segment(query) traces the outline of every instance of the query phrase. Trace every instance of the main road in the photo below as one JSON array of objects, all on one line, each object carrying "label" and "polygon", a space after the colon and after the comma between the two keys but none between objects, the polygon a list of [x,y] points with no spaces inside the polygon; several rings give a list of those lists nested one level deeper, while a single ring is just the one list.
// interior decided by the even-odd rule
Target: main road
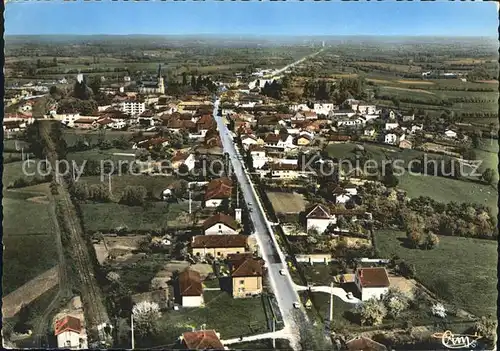
[{"label": "main road", "polygon": [[[296,317],[293,316],[298,312],[303,312],[302,308],[298,309],[293,306],[297,301],[300,305],[300,300],[287,268],[285,257],[277,242],[270,224],[265,215],[264,211],[251,180],[242,163],[242,158],[237,150],[231,133],[218,114],[220,99],[215,99],[213,115],[216,120],[224,151],[229,155],[231,162],[233,171],[237,179],[246,203],[252,210],[249,214],[254,226],[255,234],[260,249],[260,253],[266,264],[268,278],[277,301],[282,315],[285,326],[285,330],[289,331],[290,339],[294,334],[298,334],[295,324]],[[285,275],[279,274],[282,269]]]},{"label": "main road", "polygon": [[[298,296],[295,285],[289,273],[285,257],[277,241],[269,220],[267,219],[263,208],[254,186],[244,166],[241,156],[234,143],[232,134],[218,114],[220,103],[220,98],[216,97],[214,104],[213,116],[217,124],[224,152],[228,154],[231,161],[233,171],[238,181],[247,206],[252,209],[249,214],[254,227],[256,239],[260,249],[260,253],[266,264],[268,279],[277,301],[284,323],[283,335],[287,337],[294,349],[298,348],[298,339],[299,331],[297,321],[307,321],[307,316]],[[275,76],[318,54],[321,50],[292,63],[283,68],[273,72]]]}]

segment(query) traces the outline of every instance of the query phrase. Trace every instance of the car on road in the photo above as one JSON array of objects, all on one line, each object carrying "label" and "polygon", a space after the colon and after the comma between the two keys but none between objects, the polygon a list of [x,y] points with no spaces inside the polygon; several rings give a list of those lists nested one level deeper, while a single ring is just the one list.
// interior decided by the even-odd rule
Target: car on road
[{"label": "car on road", "polygon": [[295,302],[294,301],[293,306],[295,309],[299,309],[300,307],[300,303],[299,302]]},{"label": "car on road", "polygon": [[286,273],[285,269],[280,269],[282,270],[279,270],[280,275],[284,276]]},{"label": "car on road", "polygon": [[253,209],[252,208],[248,208],[248,212],[253,212]]},{"label": "car on road", "polygon": [[352,292],[348,292],[347,294],[347,298],[349,299],[353,299],[354,298]]}]

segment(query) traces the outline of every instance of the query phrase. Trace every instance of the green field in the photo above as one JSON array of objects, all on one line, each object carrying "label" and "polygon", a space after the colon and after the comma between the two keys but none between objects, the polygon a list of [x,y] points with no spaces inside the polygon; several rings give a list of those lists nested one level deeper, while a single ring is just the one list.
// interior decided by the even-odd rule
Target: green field
[{"label": "green field", "polygon": [[[109,230],[125,226],[130,230],[160,230],[167,227],[178,226],[182,227],[191,226],[193,222],[188,212],[188,203],[180,203],[152,202],[150,207],[134,206],[130,206],[113,203],[80,204],[83,215],[84,226],[86,231],[90,231]],[[192,202],[193,212],[199,207],[199,203]]]},{"label": "green field", "polygon": [[17,192],[5,192],[3,200],[3,242],[4,246],[3,285],[3,293],[8,294],[38,275],[53,267],[57,264],[57,253],[55,243],[53,223],[46,204],[35,203],[27,199],[40,194],[32,194]]},{"label": "green field", "polygon": [[207,330],[214,329],[220,333],[221,339],[228,339],[243,336],[253,335],[267,332],[267,322],[264,309],[263,301],[261,297],[238,299],[233,299],[228,293],[219,291],[205,291],[204,296],[205,306],[198,308],[184,308],[179,311],[175,311],[171,310],[164,312],[160,320],[160,334],[147,341],[140,340],[140,347],[160,345],[174,344],[180,335],[184,332],[192,330],[192,327],[199,329],[203,324]]},{"label": "green field", "polygon": [[[157,199],[161,199],[162,192],[177,180],[173,177],[167,176],[126,175],[118,176],[112,176],[112,192],[114,200],[119,201],[120,197],[126,186],[142,186]],[[79,181],[88,183],[89,184],[97,184],[101,183],[100,176],[90,176],[86,177],[81,177]],[[103,184],[108,185],[108,180],[106,176]]]},{"label": "green field", "polygon": [[472,182],[442,177],[435,176],[415,175],[407,173],[399,177],[399,187],[405,190],[409,198],[415,198],[421,196],[428,196],[439,202],[447,203],[453,201],[461,203],[464,202],[470,202],[488,205],[496,215],[498,210],[497,205],[498,196],[496,191],[492,186]]},{"label": "green field", "polygon": [[379,231],[375,233],[376,246],[380,257],[389,258],[395,254],[407,262],[415,265],[417,279],[430,289],[438,293],[444,300],[479,316],[491,314],[496,315],[497,289],[497,242],[495,241],[457,237],[439,236],[440,242],[437,248],[431,250],[411,249],[406,247],[403,243],[406,238],[405,233],[398,231]]},{"label": "green field", "polygon": [[2,180],[4,189],[10,185],[16,180],[22,178],[29,181],[30,180],[37,176],[37,168],[38,160],[34,159],[33,162],[19,161],[3,164],[3,171]]}]

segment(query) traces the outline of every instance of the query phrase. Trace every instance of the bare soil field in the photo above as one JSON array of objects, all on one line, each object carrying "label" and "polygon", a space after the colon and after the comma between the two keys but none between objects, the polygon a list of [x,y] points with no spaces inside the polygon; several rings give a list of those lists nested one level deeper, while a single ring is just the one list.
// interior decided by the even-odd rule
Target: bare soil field
[{"label": "bare soil field", "polygon": [[271,202],[274,209],[277,213],[285,213],[283,214],[297,213],[301,212],[305,210],[306,201],[304,200],[303,195],[295,193],[275,192],[268,192],[267,194]]},{"label": "bare soil field", "polygon": [[121,256],[125,256],[132,253],[132,251],[137,249],[141,240],[147,236],[145,235],[130,235],[118,237],[116,236],[109,236],[103,235],[103,240],[97,244],[94,244],[94,248],[96,252],[97,259],[100,264],[104,263],[109,256],[112,255],[115,257]]},{"label": "bare soil field", "polygon": [[33,301],[45,292],[54,287],[58,284],[58,268],[54,267],[41,274],[20,287],[11,293],[2,298],[3,307],[2,308],[3,318],[11,318],[18,312],[23,305],[27,305]]},{"label": "bare soil field", "polygon": [[497,84],[500,82],[497,80],[478,80],[480,81],[475,81],[477,82],[491,84]]},{"label": "bare soil field", "polygon": [[384,88],[392,89],[397,90],[409,91],[414,92],[419,92],[432,95],[435,95],[435,93],[426,90],[420,89],[414,89],[398,87],[388,86],[384,86]]},{"label": "bare soil field", "polygon": [[405,84],[413,84],[428,85],[432,85],[436,84],[434,82],[418,80],[398,80],[397,82]]}]

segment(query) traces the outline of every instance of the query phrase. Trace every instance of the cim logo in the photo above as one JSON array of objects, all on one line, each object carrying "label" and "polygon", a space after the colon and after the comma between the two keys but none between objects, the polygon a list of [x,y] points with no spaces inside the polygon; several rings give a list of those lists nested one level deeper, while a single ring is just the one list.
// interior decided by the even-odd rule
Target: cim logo
[{"label": "cim logo", "polygon": [[475,335],[459,334],[454,334],[449,330],[442,333],[436,333],[432,335],[434,338],[441,339],[443,346],[448,347],[446,348],[452,349],[475,348],[477,345],[477,340],[481,339],[482,337],[476,334]]}]

